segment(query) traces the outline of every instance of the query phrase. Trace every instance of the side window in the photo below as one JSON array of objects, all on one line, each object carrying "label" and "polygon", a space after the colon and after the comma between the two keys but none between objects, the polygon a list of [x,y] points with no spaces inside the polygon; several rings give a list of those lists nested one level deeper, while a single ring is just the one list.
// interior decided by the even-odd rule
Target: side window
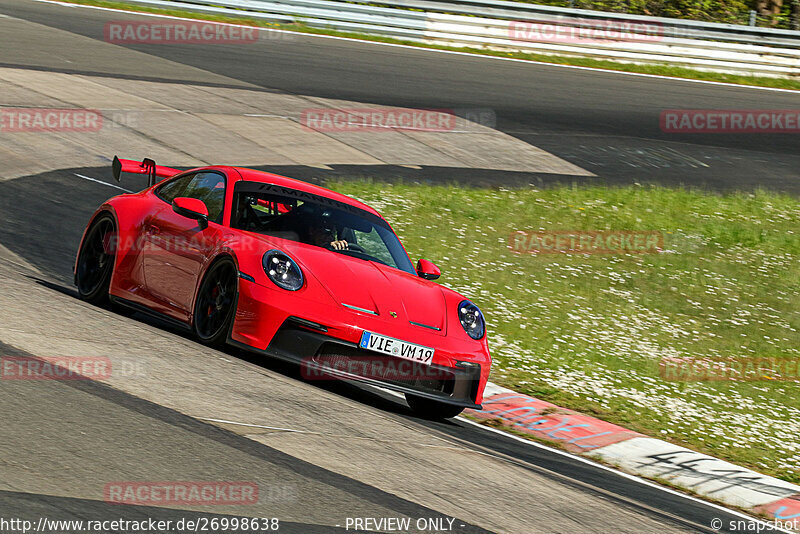
[{"label": "side window", "polygon": [[225,177],[221,174],[214,172],[201,172],[194,175],[180,196],[194,198],[201,200],[206,204],[209,214],[209,220],[217,223],[221,222],[224,204],[225,194]]},{"label": "side window", "polygon": [[395,265],[395,262],[390,253],[389,250],[379,234],[373,226],[368,233],[356,230],[350,230],[355,236],[358,245],[362,247],[367,254],[376,258],[389,265]]},{"label": "side window", "polygon": [[170,181],[157,189],[156,194],[164,200],[170,203],[176,198],[184,195],[182,194],[186,187],[192,179],[194,175],[188,175]]}]

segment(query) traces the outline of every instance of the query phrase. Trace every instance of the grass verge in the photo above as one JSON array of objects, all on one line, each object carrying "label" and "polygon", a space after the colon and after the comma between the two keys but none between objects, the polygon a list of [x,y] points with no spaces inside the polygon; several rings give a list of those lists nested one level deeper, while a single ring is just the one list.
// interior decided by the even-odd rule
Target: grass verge
[{"label": "grass verge", "polygon": [[445,46],[380,36],[310,27],[299,24],[288,24],[272,23],[242,15],[243,16],[230,16],[200,13],[176,9],[164,9],[108,0],[58,0],[63,2],[166,15],[199,20],[244,24],[260,27],[293,31],[304,33],[337,36],[369,41],[391,43],[426,48],[532,61],[546,63],[587,67],[608,70],[646,74],[765,87],[795,90],[800,91],[800,80],[708,72],[682,67],[667,65],[621,63],[584,57],[557,56],[542,54],[515,52],[506,52],[473,48]]},{"label": "grass verge", "polygon": [[[800,482],[800,376],[777,376],[771,373],[740,375],[721,381],[679,381],[662,377],[660,361],[677,359],[741,361],[763,356],[797,363],[800,353],[800,200],[789,196],[765,192],[720,195],[696,191],[649,186],[611,188],[485,189],[360,181],[329,182],[331,188],[360,199],[382,212],[392,223],[412,256],[430,258],[443,269],[442,283],[468,296],[483,309],[489,323],[489,342],[494,361],[492,380],[512,389],[793,482]],[[659,230],[664,236],[664,251],[653,254],[565,254],[519,255],[508,249],[508,236],[516,230]]]}]

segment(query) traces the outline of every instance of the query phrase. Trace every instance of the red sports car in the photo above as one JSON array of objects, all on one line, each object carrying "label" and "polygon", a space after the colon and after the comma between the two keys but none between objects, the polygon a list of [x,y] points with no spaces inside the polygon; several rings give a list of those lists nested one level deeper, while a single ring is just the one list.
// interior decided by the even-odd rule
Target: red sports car
[{"label": "red sports car", "polygon": [[430,261],[420,260],[415,267],[389,224],[374,209],[351,198],[308,183],[260,171],[214,165],[182,172],[145,159],[143,163],[114,157],[113,174],[118,181],[122,172],[149,175],[149,187],[140,192],[112,197],[95,212],[84,233],[75,264],[75,282],[82,299],[95,303],[110,302],[166,318],[194,331],[201,342],[214,346],[228,343],[254,352],[299,362],[306,378],[358,380],[404,393],[410,407],[420,415],[433,418],[454,417],[466,407],[479,409],[491,366],[484,317],[478,307],[459,294],[433,282],[441,273]]}]

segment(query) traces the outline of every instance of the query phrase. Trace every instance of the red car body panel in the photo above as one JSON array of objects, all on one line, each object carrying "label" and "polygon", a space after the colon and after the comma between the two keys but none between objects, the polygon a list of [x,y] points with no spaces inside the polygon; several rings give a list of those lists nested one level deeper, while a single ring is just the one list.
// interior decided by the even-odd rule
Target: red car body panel
[{"label": "red car body panel", "polygon": [[[91,220],[103,213],[110,213],[116,221],[117,235],[115,241],[116,259],[109,290],[111,296],[143,307],[188,325],[192,325],[195,300],[204,273],[215,260],[224,255],[231,257],[240,272],[237,306],[229,339],[257,351],[266,351],[278,331],[291,316],[327,326],[326,337],[357,345],[364,330],[436,349],[432,364],[451,368],[464,361],[480,365],[480,380],[472,401],[479,406],[492,364],[485,335],[480,341],[470,338],[459,323],[458,306],[466,298],[434,282],[389,266],[335,253],[323,248],[285,239],[230,228],[234,184],[242,180],[267,183],[329,198],[361,209],[380,217],[377,211],[358,201],[330,190],[286,177],[247,169],[214,166],[188,171],[179,175],[201,171],[218,171],[226,176],[225,207],[220,225],[211,221],[204,229],[194,220],[175,213],[170,204],[153,192],[168,178],[138,193],[121,195],[110,199],[99,208]],[[262,264],[263,253],[276,248],[289,255],[301,268],[305,276],[303,285],[298,291],[287,291],[274,284],[265,273]],[[137,161],[123,160],[123,172]],[[344,306],[345,304],[373,312],[368,313]]]}]

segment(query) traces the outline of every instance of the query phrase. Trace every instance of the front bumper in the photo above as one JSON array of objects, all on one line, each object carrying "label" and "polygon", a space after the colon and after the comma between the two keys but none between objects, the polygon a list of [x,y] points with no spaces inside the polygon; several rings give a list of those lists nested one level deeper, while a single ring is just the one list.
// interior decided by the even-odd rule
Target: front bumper
[{"label": "front bumper", "polygon": [[[436,331],[415,325],[403,317],[374,315],[351,310],[321,297],[328,295],[305,290],[290,292],[241,278],[239,286],[237,309],[229,341],[247,350],[303,364],[303,369],[309,371],[308,379],[320,379],[320,359],[325,371],[337,378],[351,379],[450,404],[479,409],[492,365],[485,339],[477,343],[466,335],[459,336],[460,325],[451,326],[452,333]],[[358,344],[365,330],[435,348],[432,365],[424,367],[422,374],[413,374],[420,369],[405,369],[405,375],[398,378],[393,371],[405,360],[361,349]],[[367,374],[357,367],[366,358],[371,366]]]},{"label": "front bumper", "polygon": [[308,380],[322,380],[339,379],[355,381],[466,408],[481,409],[481,405],[476,403],[481,387],[481,366],[476,363],[465,362],[452,367],[437,365],[424,365],[363,349],[356,344],[332,337],[322,332],[312,331],[306,321],[290,316],[280,327],[264,351],[233,340],[228,341],[244,349],[300,364],[303,377]]}]

